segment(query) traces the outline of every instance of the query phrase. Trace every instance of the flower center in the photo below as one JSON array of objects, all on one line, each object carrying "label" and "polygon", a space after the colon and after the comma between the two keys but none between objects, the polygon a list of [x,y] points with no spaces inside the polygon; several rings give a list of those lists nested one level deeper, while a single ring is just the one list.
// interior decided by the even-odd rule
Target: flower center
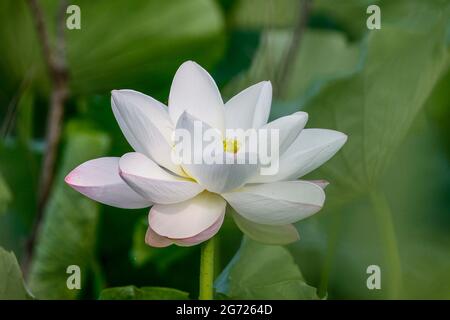
[{"label": "flower center", "polygon": [[239,149],[240,145],[237,139],[227,139],[223,140],[223,147],[224,151],[232,153],[237,153],[237,152]]}]

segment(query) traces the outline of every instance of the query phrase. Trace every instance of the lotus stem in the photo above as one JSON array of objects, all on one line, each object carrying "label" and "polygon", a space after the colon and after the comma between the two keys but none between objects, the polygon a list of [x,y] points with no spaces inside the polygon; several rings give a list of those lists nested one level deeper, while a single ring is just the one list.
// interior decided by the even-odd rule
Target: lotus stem
[{"label": "lotus stem", "polygon": [[201,251],[200,266],[199,300],[213,300],[214,296],[213,281],[214,283],[214,267],[215,251],[216,241],[215,237],[214,237],[202,244]]}]

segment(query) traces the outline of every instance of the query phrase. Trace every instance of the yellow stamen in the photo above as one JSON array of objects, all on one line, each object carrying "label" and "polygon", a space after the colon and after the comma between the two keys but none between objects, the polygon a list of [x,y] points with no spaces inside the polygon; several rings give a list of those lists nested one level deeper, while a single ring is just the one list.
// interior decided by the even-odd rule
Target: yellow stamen
[{"label": "yellow stamen", "polygon": [[237,153],[237,150],[238,152],[240,146],[238,140],[236,139],[226,139],[224,140],[223,141],[223,145],[224,151],[232,153]]}]

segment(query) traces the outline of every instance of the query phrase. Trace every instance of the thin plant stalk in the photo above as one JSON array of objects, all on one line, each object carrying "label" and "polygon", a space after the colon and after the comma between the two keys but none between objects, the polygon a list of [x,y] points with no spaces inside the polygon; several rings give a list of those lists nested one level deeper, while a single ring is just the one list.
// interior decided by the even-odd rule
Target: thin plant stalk
[{"label": "thin plant stalk", "polygon": [[214,237],[204,243],[201,248],[200,268],[199,287],[199,300],[213,300],[214,296],[213,284],[214,280],[214,266],[216,241],[215,237]]},{"label": "thin plant stalk", "polygon": [[394,224],[389,204],[384,193],[377,190],[372,190],[370,194],[371,203],[372,203],[378,223],[381,236],[384,246],[384,250],[385,260],[389,270],[387,270],[389,288],[388,286],[389,299],[398,299],[401,288],[401,264],[397,240],[396,238]]}]

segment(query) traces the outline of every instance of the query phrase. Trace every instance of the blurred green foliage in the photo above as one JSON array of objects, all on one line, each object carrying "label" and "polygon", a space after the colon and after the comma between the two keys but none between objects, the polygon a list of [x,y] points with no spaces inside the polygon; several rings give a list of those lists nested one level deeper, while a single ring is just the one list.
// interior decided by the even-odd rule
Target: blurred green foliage
[{"label": "blurred green foliage", "polygon": [[188,293],[178,290],[169,288],[155,287],[148,287],[138,288],[134,286],[126,286],[128,287],[110,288],[106,289],[101,292],[100,296],[100,300],[187,300],[189,296]]},{"label": "blurred green foliage", "polygon": [[7,208],[9,203],[11,200],[11,193],[8,187],[5,182],[3,177],[0,174],[0,214],[4,212]]},{"label": "blurred green foliage", "polygon": [[99,205],[66,186],[64,178],[68,172],[79,164],[93,158],[97,158],[106,155],[109,145],[109,140],[106,134],[85,130],[73,122],[67,125],[67,142],[61,162],[61,167],[49,201],[45,210],[43,223],[37,241],[37,245],[32,262],[29,280],[30,289],[37,298],[44,299],[66,299],[75,298],[79,292],[68,288],[66,282],[68,275],[65,270],[71,265],[77,265],[85,272],[96,265],[95,257],[96,237],[99,212]]},{"label": "blurred green foliage", "polygon": [[0,274],[0,300],[9,299],[15,299],[26,300],[31,298],[24,284],[21,271],[17,260],[13,252],[8,252],[2,248],[0,248],[0,265],[2,268]]},{"label": "blurred green foliage", "polygon": [[[216,287],[222,298],[350,299],[378,298],[450,299],[450,114],[450,40],[450,2],[446,0],[349,0],[337,3],[331,0],[314,0],[308,26],[298,47],[292,47],[301,6],[298,0],[248,0],[134,1],[78,0],[82,22],[82,30],[66,30],[71,95],[67,104],[57,175],[45,216],[28,282],[32,293],[38,298],[80,299],[85,298],[118,299],[196,298],[198,290],[199,248],[170,247],[162,249],[150,248],[144,242],[148,210],[127,211],[97,204],[68,188],[62,178],[80,162],[103,155],[118,156],[131,150],[118,127],[110,108],[110,89],[133,88],[166,102],[172,77],[180,63],[191,58],[210,70],[227,99],[249,85],[262,80],[271,80],[275,87],[271,119],[300,110],[309,112],[308,126],[340,130],[349,135],[348,143],[331,161],[307,177],[329,180],[326,205],[320,213],[297,224],[301,240],[287,247],[267,246],[247,240],[240,244],[242,235],[228,215],[219,234]],[[0,246],[13,251],[20,262],[33,221],[48,102],[49,84],[34,26],[25,1],[0,1],[0,134]],[[15,256],[0,248],[0,280],[0,298],[28,298]],[[68,290],[66,268],[74,263],[82,267],[82,291]],[[382,290],[367,290],[367,266],[377,264],[382,269]],[[366,9],[370,3],[381,7],[381,30],[368,31]],[[49,31],[54,35],[58,1],[42,0]],[[279,77],[286,63],[289,71],[287,77]],[[288,50],[295,52],[291,61],[286,60]]]},{"label": "blurred green foliage", "polygon": [[238,252],[227,267],[218,278],[215,285],[218,293],[233,299],[297,299],[304,300],[317,299],[316,289],[306,284],[304,279],[299,269],[288,250],[280,246],[275,246],[263,245],[245,238]]}]

